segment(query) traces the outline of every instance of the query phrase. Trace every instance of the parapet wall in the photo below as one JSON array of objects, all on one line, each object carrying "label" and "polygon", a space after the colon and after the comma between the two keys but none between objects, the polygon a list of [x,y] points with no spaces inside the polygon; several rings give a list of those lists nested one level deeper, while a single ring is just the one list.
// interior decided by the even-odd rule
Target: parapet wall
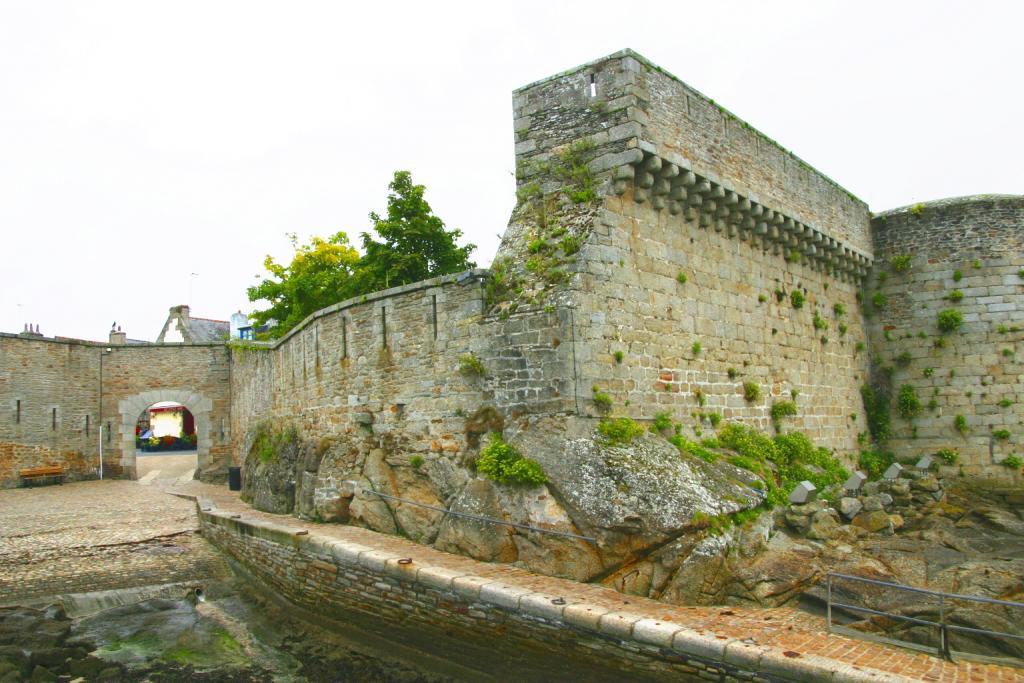
[{"label": "parapet wall", "polygon": [[[979,196],[944,200],[901,208],[878,215],[873,221],[877,261],[865,288],[865,305],[871,315],[870,348],[874,357],[874,371],[883,381],[891,377],[893,438],[889,444],[899,455],[930,454],[941,448],[955,447],[968,470],[999,463],[1008,455],[1022,452],[1024,413],[1024,368],[1020,356],[1024,350],[1024,196]],[[903,384],[912,387],[922,406],[920,414],[907,420],[900,416],[897,393]],[[944,310],[958,310],[964,320],[959,330],[945,334],[938,328],[938,314]],[[958,416],[963,416],[960,430],[957,426]]]},{"label": "parapet wall", "polygon": [[142,410],[158,401],[173,400],[183,403],[196,416],[199,466],[208,476],[221,476],[230,458],[228,423],[229,408],[228,355],[223,344],[187,345],[145,345],[105,344],[72,339],[0,334],[0,394],[5,415],[0,420],[0,487],[17,486],[19,470],[29,467],[63,465],[69,480],[98,477],[100,452],[102,446],[104,477],[135,476],[135,424]]},{"label": "parapet wall", "polygon": [[[236,458],[246,457],[256,425],[264,420],[286,421],[319,438],[361,441],[366,434],[397,439],[405,461],[416,454],[429,461],[459,457],[467,448],[466,419],[488,405],[508,415],[572,411],[575,405],[571,335],[568,315],[554,310],[533,315],[485,316],[483,283],[488,271],[476,270],[392,289],[337,304],[314,314],[282,339],[268,346],[233,347],[232,393],[233,397],[232,429]],[[468,367],[469,356],[480,362],[482,375]]]}]

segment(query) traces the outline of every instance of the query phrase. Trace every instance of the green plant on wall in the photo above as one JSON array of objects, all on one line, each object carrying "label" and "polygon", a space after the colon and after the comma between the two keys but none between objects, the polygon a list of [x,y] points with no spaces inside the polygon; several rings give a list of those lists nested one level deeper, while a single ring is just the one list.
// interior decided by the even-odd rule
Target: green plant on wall
[{"label": "green plant on wall", "polygon": [[547,477],[539,463],[523,456],[514,446],[505,442],[500,433],[494,432],[491,436],[489,445],[482,449],[476,463],[477,470],[487,478],[502,484],[514,484],[530,486],[536,486],[547,482]]},{"label": "green plant on wall", "polygon": [[839,302],[835,302],[833,306],[833,311],[835,316],[838,317],[845,315],[846,311],[845,305]]},{"label": "green plant on wall", "polygon": [[952,274],[952,278],[954,282],[960,282],[963,277],[962,271],[958,269],[955,269]]},{"label": "green plant on wall", "polygon": [[1024,466],[1024,459],[1014,454],[1012,454],[1004,458],[1000,463],[1001,465],[1010,469],[1019,470]]},{"label": "green plant on wall", "polygon": [[965,436],[971,431],[967,421],[966,416],[959,414],[955,416],[953,425],[955,430],[963,436]]},{"label": "green plant on wall", "polygon": [[871,298],[872,304],[875,309],[880,310],[884,309],[887,303],[887,299],[885,295],[881,292],[875,292]]},{"label": "green plant on wall", "polygon": [[597,427],[597,431],[603,437],[605,445],[621,446],[630,444],[636,438],[640,436],[646,431],[643,426],[628,417],[621,417],[617,418],[602,418]]},{"label": "green plant on wall", "polygon": [[824,330],[828,328],[828,323],[822,318],[817,310],[815,310],[813,315],[813,319],[812,323],[814,328],[817,330]]},{"label": "green plant on wall", "polygon": [[761,396],[761,387],[755,382],[745,382],[743,385],[743,393],[744,399],[748,402],[755,402],[759,400]]},{"label": "green plant on wall", "polygon": [[474,353],[470,352],[459,357],[459,373],[466,377],[482,377],[486,375],[486,370],[481,360]]},{"label": "green plant on wall", "polygon": [[612,405],[612,400],[609,394],[601,391],[597,385],[592,386],[592,399],[595,405],[598,409],[606,411],[610,409]]},{"label": "green plant on wall", "polygon": [[894,255],[890,260],[890,265],[896,273],[906,272],[910,268],[912,256],[908,254]]},{"label": "green plant on wall", "polygon": [[1008,440],[1011,436],[1011,432],[1006,429],[998,429],[992,432],[993,439],[1002,440]]},{"label": "green plant on wall", "polygon": [[958,289],[953,289],[946,297],[951,303],[959,303],[963,300],[964,296],[963,292]]},{"label": "green plant on wall", "polygon": [[776,431],[780,431],[783,418],[797,416],[797,407],[795,402],[787,400],[773,401],[770,412],[773,424],[774,424]]},{"label": "green plant on wall", "polygon": [[688,280],[688,277],[686,273],[682,271],[679,271],[676,276],[676,279],[679,284],[686,284]]},{"label": "green plant on wall", "polygon": [[794,309],[800,309],[803,307],[805,300],[805,295],[799,290],[795,289],[790,293],[790,298],[791,304]]},{"label": "green plant on wall", "polygon": [[905,384],[900,387],[897,396],[897,409],[901,417],[907,420],[911,420],[916,417],[922,412],[923,406],[913,386],[909,384]]},{"label": "green plant on wall", "polygon": [[[866,384],[862,385],[861,390],[862,399],[868,423],[868,428],[871,435],[876,444],[881,444],[888,440],[891,433],[891,424],[890,407],[891,397],[887,385],[881,383],[877,386]],[[879,373],[877,377],[881,380],[885,378]]]},{"label": "green plant on wall", "polygon": [[964,321],[963,313],[956,309],[944,309],[937,314],[937,328],[944,334],[948,334],[957,331],[962,325]]}]

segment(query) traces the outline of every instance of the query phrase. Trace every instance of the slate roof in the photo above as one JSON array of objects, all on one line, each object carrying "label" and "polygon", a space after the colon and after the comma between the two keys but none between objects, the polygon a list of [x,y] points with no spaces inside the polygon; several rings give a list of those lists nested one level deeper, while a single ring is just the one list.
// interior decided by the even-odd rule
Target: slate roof
[{"label": "slate roof", "polygon": [[[171,329],[180,333],[184,343],[224,342],[229,338],[230,330],[230,325],[228,321],[194,317],[190,316],[189,306],[185,305],[170,307],[169,315],[155,343],[182,343],[182,340],[170,341],[165,341],[165,337]],[[178,334],[173,334],[172,339],[176,338]]]}]

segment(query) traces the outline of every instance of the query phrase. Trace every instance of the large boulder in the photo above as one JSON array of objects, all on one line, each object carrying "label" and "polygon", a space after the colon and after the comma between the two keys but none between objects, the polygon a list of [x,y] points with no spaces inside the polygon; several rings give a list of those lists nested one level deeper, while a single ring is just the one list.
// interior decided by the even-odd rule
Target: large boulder
[{"label": "large boulder", "polygon": [[596,420],[580,418],[561,419],[545,418],[520,429],[510,436],[522,454],[539,461],[549,478],[548,487],[554,492],[577,527],[590,535],[598,535],[605,563],[620,561],[678,534],[694,524],[695,519],[729,514],[759,505],[763,495],[753,488],[758,479],[748,471],[732,466],[723,460],[711,463],[680,453],[678,449],[663,438],[645,432],[628,443],[611,444],[595,432]]}]

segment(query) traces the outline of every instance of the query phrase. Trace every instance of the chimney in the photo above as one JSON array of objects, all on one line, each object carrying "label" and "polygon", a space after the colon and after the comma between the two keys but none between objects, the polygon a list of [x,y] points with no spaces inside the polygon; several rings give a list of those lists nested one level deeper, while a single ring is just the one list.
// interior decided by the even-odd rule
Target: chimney
[{"label": "chimney", "polygon": [[118,326],[110,330],[109,337],[109,344],[114,345],[125,345],[127,342],[127,336],[125,332],[121,331],[121,328]]}]

